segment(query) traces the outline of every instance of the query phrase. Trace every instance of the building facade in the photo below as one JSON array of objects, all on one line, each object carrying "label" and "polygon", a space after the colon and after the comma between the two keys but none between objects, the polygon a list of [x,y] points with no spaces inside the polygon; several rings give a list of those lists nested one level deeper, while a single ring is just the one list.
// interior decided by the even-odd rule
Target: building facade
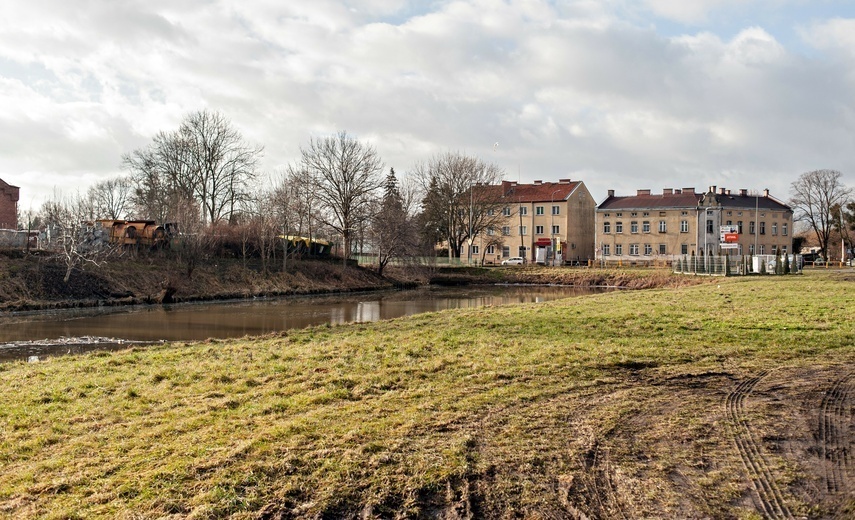
[{"label": "building facade", "polygon": [[0,179],[0,229],[7,229],[16,230],[18,223],[18,217],[17,219],[18,209],[17,204],[19,200],[19,187],[12,186]]},{"label": "building facade", "polygon": [[765,190],[759,194],[749,194],[745,188],[736,193],[712,185],[706,193],[697,193],[694,188],[666,189],[660,194],[651,194],[649,190],[638,190],[635,196],[614,196],[614,190],[609,190],[608,197],[596,208],[596,259],[607,261],[669,260],[677,255],[696,254],[761,254],[792,253],[793,212],[790,207],[774,198]]},{"label": "building facade", "polygon": [[[561,179],[557,182],[544,182],[537,180],[529,185],[505,180],[501,185],[501,213],[504,218],[498,220],[498,224],[475,237],[472,243],[472,258],[479,263],[496,264],[509,257],[522,257],[528,262],[553,263],[582,263],[594,258],[594,213],[596,202],[582,181]],[[493,190],[499,186],[489,186]]]}]

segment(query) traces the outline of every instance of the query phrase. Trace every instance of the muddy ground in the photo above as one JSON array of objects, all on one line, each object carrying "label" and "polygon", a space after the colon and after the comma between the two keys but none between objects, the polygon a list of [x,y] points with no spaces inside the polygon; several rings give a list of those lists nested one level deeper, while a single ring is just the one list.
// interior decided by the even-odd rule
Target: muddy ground
[{"label": "muddy ground", "polygon": [[[667,518],[696,519],[756,518],[787,519],[855,519],[855,465],[852,450],[855,439],[855,366],[835,364],[826,366],[762,369],[746,373],[725,369],[700,373],[664,374],[646,370],[615,370],[614,377],[604,378],[583,389],[573,389],[546,402],[522,402],[513,407],[488,411],[476,422],[440,426],[452,433],[467,433],[471,472],[440,490],[426,491],[417,498],[424,518],[473,519],[479,518],[630,519]],[[329,513],[334,517],[386,517],[407,497],[389,497],[385,504],[354,504]],[[263,518],[300,518],[288,505],[269,509]],[[516,416],[514,422],[534,425],[527,431],[507,427],[507,417]]]}]

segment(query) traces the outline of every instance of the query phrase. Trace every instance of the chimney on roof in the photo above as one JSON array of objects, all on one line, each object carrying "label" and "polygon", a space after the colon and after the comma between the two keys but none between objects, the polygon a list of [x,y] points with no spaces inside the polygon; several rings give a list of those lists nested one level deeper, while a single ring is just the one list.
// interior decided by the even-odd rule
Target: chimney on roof
[{"label": "chimney on roof", "polygon": [[681,194],[682,192],[682,190],[680,189],[674,189],[674,194]]},{"label": "chimney on roof", "polygon": [[614,197],[615,191],[616,190],[611,189],[609,190],[608,191],[608,196],[609,198]]},{"label": "chimney on roof", "polygon": [[648,195],[650,195],[650,190],[648,189],[640,189],[638,190],[637,191],[637,196]]},{"label": "chimney on roof", "polygon": [[730,196],[731,194],[731,190],[729,189],[727,189],[725,193],[726,195]]},{"label": "chimney on roof", "polygon": [[683,193],[687,193],[694,194],[695,192],[695,188],[693,187],[689,187],[687,188],[683,188],[682,191]]},{"label": "chimney on roof", "polygon": [[764,189],[763,192],[763,196],[767,198],[771,195],[770,194],[769,189]]},{"label": "chimney on roof", "polygon": [[719,194],[721,195],[725,195],[726,193],[726,189],[722,187],[723,188],[719,188]]},{"label": "chimney on roof", "polygon": [[745,197],[743,196],[747,196],[748,192],[748,190],[746,189],[740,189],[739,191],[739,195]]},{"label": "chimney on roof", "polygon": [[717,187],[714,185],[710,186],[709,185],[708,192],[709,193],[715,194]]},{"label": "chimney on roof", "polygon": [[559,184],[569,184],[571,183],[571,179],[559,179]]},{"label": "chimney on roof", "polygon": [[664,188],[663,191],[663,195],[670,195],[673,193],[673,189],[669,188]]},{"label": "chimney on roof", "polygon": [[533,183],[535,186],[539,186],[542,185],[542,180],[534,180]]}]

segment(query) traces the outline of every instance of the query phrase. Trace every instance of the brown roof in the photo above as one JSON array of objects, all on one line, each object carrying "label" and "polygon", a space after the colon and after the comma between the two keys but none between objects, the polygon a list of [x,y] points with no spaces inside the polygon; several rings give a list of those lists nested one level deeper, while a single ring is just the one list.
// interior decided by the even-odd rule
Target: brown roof
[{"label": "brown roof", "polygon": [[518,184],[514,182],[507,181],[503,181],[502,186],[504,193],[504,197],[514,201],[526,203],[558,201],[567,199],[581,183],[581,181],[573,181],[567,180],[558,182],[547,182],[531,184]]},{"label": "brown roof", "polygon": [[680,193],[676,194],[671,194],[624,196],[613,196],[608,198],[598,206],[597,210],[640,209],[683,208],[696,208],[703,195],[696,193]]}]

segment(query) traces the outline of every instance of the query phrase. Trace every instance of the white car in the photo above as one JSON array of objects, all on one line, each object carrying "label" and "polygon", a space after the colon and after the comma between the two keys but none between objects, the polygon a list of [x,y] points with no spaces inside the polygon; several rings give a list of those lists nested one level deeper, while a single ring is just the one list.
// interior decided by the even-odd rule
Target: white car
[{"label": "white car", "polygon": [[525,260],[521,257],[511,257],[506,259],[501,262],[501,265],[523,265]]}]

